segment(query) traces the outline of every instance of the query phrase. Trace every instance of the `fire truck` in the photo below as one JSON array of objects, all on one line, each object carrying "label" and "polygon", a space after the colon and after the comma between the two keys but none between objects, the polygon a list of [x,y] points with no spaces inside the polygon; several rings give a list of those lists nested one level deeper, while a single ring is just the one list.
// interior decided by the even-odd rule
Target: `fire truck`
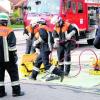
[{"label": "fire truck", "polygon": [[95,36],[96,31],[98,24],[99,19],[100,21],[100,12],[98,15],[97,10],[100,9],[100,0],[25,0],[24,4],[23,5],[23,18],[25,27],[29,24],[32,19],[32,18],[36,17],[45,18],[47,20],[49,28],[50,26],[52,30],[53,29],[53,25],[50,24],[50,20],[53,16],[57,15],[62,17],[65,21],[69,21],[70,23],[74,24],[78,27],[79,31],[79,38],[82,39],[86,39],[88,44],[92,44],[93,42],[93,40]]}]

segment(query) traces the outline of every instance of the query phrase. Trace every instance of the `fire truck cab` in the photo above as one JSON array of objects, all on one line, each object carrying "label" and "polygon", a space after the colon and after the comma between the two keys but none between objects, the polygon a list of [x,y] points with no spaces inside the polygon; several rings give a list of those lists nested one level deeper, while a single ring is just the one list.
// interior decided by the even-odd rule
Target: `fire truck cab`
[{"label": "fire truck cab", "polygon": [[100,20],[100,14],[98,18],[98,16],[97,10],[100,8],[100,0],[26,0],[26,2],[24,4],[23,9],[24,7],[23,12],[23,17],[25,26],[27,26],[30,22],[30,20],[34,17],[40,17],[44,18],[48,21],[48,25],[53,29],[51,23],[50,25],[50,20],[53,16],[57,15],[62,17],[65,21],[69,21],[71,23],[76,25],[79,29],[79,38],[81,39],[86,38],[88,43],[88,44],[92,44],[93,42],[98,24],[98,19]]},{"label": "fire truck cab", "polygon": [[96,31],[98,24],[98,19],[97,14],[98,16],[97,10],[100,6],[100,1],[98,0],[63,0],[64,2],[63,1],[62,16],[63,18],[71,23],[73,23],[77,25],[79,29],[80,33],[80,35],[79,33],[80,39],[85,38],[87,39],[88,44],[92,44],[93,42],[93,40],[95,36]]}]

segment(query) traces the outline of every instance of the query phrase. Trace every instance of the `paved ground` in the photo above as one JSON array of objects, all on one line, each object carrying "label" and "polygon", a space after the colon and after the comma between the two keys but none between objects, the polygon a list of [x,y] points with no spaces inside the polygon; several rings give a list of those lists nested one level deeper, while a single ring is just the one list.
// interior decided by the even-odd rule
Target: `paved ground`
[{"label": "paved ground", "polygon": [[[100,100],[100,75],[90,75],[88,71],[89,71],[89,65],[88,67],[87,63],[83,63],[82,64],[84,67],[81,68],[81,73],[80,70],[80,66],[75,63],[73,66],[74,67],[71,72],[69,77],[65,77],[64,81],[62,83],[58,80],[53,81],[49,82],[45,82],[45,81],[46,80],[41,78],[46,74],[42,74],[38,76],[38,80],[37,81],[29,80],[28,78],[22,77],[21,73],[20,75],[20,79],[21,85],[22,90],[25,91],[26,95],[25,96],[16,98],[12,97],[10,80],[8,74],[6,73],[5,83],[6,85],[6,90],[8,95],[6,97],[2,98],[0,98],[0,100],[33,100],[81,100]],[[20,45],[16,46],[18,47],[18,54],[19,58],[21,57],[21,53],[24,53],[25,51],[25,40],[22,34],[22,31],[18,31],[15,33],[19,33],[15,36],[17,36],[17,41],[19,41],[19,40],[21,41],[16,43]],[[73,57],[73,61],[80,63],[77,60],[77,55],[80,54],[80,50],[75,52],[74,51]],[[83,59],[84,58],[87,58],[88,60],[89,54],[88,52],[87,52],[84,57],[81,58],[82,62],[84,62]],[[19,52],[20,50],[20,54]]]}]

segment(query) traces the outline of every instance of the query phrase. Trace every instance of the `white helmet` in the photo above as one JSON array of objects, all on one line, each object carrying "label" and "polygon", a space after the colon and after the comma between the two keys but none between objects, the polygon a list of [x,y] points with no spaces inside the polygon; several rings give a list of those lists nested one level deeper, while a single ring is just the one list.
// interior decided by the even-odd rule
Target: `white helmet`
[{"label": "white helmet", "polygon": [[42,18],[40,18],[38,22],[40,24],[46,24],[46,19]]},{"label": "white helmet", "polygon": [[34,17],[34,19],[33,17],[30,23],[31,26],[32,24],[32,28],[33,27],[39,23],[37,23],[39,19],[38,17]]},{"label": "white helmet", "polygon": [[0,20],[7,20],[8,22],[9,18],[9,17],[7,13],[0,13]]},{"label": "white helmet", "polygon": [[62,18],[56,15],[55,16],[51,18],[51,24],[55,24],[59,22]]}]

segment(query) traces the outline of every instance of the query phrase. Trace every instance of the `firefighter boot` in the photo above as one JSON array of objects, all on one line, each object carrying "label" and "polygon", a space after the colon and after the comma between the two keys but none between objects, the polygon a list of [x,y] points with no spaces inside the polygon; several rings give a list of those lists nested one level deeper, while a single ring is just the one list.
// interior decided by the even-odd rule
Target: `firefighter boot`
[{"label": "firefighter boot", "polygon": [[31,74],[30,79],[36,80],[36,78],[38,74],[38,72],[34,70],[32,72],[32,76]]},{"label": "firefighter boot", "polygon": [[0,86],[0,98],[5,97],[3,96],[7,96],[7,93],[5,91],[5,87],[4,86]]},{"label": "firefighter boot", "polygon": [[65,76],[68,76],[70,71],[70,65],[65,65],[65,71],[64,72]]},{"label": "firefighter boot", "polygon": [[24,95],[24,92],[22,90],[21,92],[20,85],[14,85],[16,86],[12,86],[12,95],[13,97],[22,96]]},{"label": "firefighter boot", "polygon": [[60,76],[61,80],[60,81],[62,82],[64,78],[64,72],[56,67],[55,67],[53,71],[52,72],[52,73],[57,75]]}]

